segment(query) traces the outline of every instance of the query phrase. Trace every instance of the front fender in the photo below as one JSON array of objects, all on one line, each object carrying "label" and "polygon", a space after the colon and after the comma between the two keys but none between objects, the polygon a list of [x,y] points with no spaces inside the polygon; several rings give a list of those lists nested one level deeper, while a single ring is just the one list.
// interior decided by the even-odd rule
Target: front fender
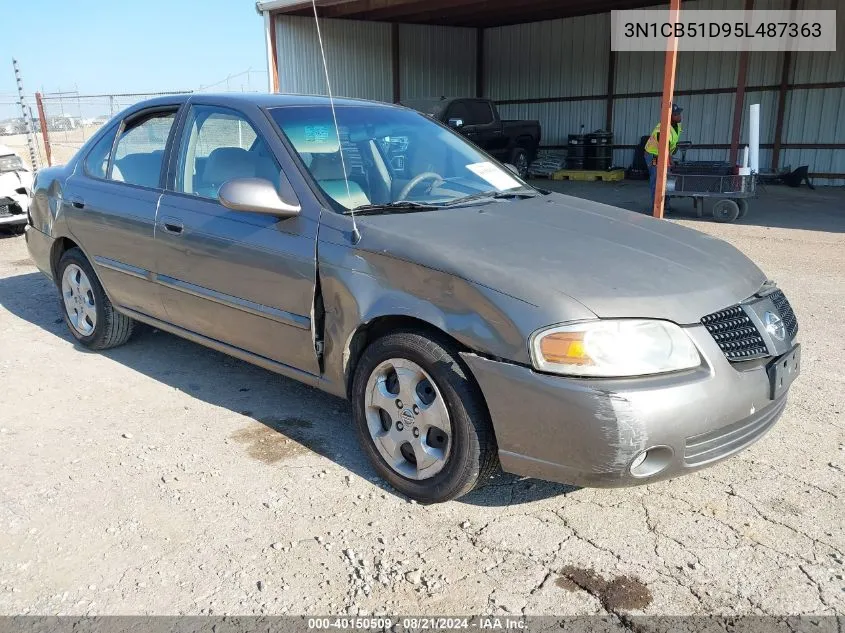
[{"label": "front fender", "polygon": [[544,319],[539,308],[521,300],[443,272],[381,254],[359,250],[331,243],[320,242],[319,276],[324,309],[324,378],[331,386],[330,391],[345,397],[347,372],[353,336],[362,327],[381,317],[410,317],[424,322],[444,332],[468,348],[478,353],[522,363],[530,363],[527,342],[528,336]]}]

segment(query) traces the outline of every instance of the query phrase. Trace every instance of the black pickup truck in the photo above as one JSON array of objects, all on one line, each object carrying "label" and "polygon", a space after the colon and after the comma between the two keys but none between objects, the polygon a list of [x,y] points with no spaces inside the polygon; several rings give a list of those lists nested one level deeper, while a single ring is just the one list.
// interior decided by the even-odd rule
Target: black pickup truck
[{"label": "black pickup truck", "polygon": [[523,177],[527,174],[529,164],[535,158],[541,137],[541,129],[539,121],[519,120],[502,120],[494,103],[490,99],[472,98],[458,98],[450,99],[413,100],[404,101],[402,105],[415,109],[455,129],[478,146],[499,160],[514,165]]}]

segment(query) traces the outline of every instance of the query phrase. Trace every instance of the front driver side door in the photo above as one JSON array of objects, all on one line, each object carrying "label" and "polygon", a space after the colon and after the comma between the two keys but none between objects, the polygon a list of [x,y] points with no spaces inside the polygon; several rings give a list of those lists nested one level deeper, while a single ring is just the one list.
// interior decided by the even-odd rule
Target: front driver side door
[{"label": "front driver side door", "polygon": [[174,149],[172,182],[160,202],[156,231],[157,253],[156,269],[168,320],[179,327],[315,375],[320,373],[311,328],[311,317],[315,290],[317,219],[301,215],[283,220],[258,213],[231,211],[220,204],[217,195],[220,185],[233,178],[254,177],[270,179],[278,188],[285,177],[264,136],[273,131],[266,122],[251,120],[241,111],[216,106],[193,104],[187,113]]}]

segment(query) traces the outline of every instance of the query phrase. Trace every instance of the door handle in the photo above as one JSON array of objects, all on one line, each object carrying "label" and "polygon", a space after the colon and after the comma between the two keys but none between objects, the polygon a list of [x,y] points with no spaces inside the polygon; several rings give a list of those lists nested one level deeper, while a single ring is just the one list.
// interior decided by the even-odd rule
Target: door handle
[{"label": "door handle", "polygon": [[173,235],[181,235],[184,227],[178,219],[174,218],[160,218],[159,223],[164,230]]},{"label": "door handle", "polygon": [[82,209],[85,207],[85,203],[83,199],[79,197],[71,197],[70,201],[74,208]]}]

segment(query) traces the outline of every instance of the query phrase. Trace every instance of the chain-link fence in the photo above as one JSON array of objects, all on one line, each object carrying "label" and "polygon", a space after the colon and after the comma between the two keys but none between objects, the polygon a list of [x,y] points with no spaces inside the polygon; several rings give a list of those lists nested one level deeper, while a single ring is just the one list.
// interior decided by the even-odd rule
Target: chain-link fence
[{"label": "chain-link fence", "polygon": [[[17,94],[3,92],[0,96],[0,146],[6,146],[19,155],[28,165],[32,162],[27,144],[26,127],[26,120],[22,115],[20,102]],[[38,114],[36,109],[34,95],[25,95],[25,109],[31,123],[31,130],[36,133],[39,129],[38,122]],[[36,166],[46,164],[44,160],[43,142],[36,146]]]},{"label": "chain-link fence", "polygon": [[[87,140],[104,124],[122,110],[140,101],[158,96],[196,92],[265,92],[267,87],[267,72],[250,70],[228,76],[215,83],[201,86],[195,90],[149,93],[82,94],[76,91],[45,92],[41,94],[44,124],[42,124],[35,94],[24,94],[25,107],[36,142],[35,168],[66,163]],[[31,163],[26,134],[26,120],[22,115],[18,95],[14,93],[0,93],[0,145],[8,146],[22,157],[27,164]],[[46,142],[49,143],[49,160]]]}]

